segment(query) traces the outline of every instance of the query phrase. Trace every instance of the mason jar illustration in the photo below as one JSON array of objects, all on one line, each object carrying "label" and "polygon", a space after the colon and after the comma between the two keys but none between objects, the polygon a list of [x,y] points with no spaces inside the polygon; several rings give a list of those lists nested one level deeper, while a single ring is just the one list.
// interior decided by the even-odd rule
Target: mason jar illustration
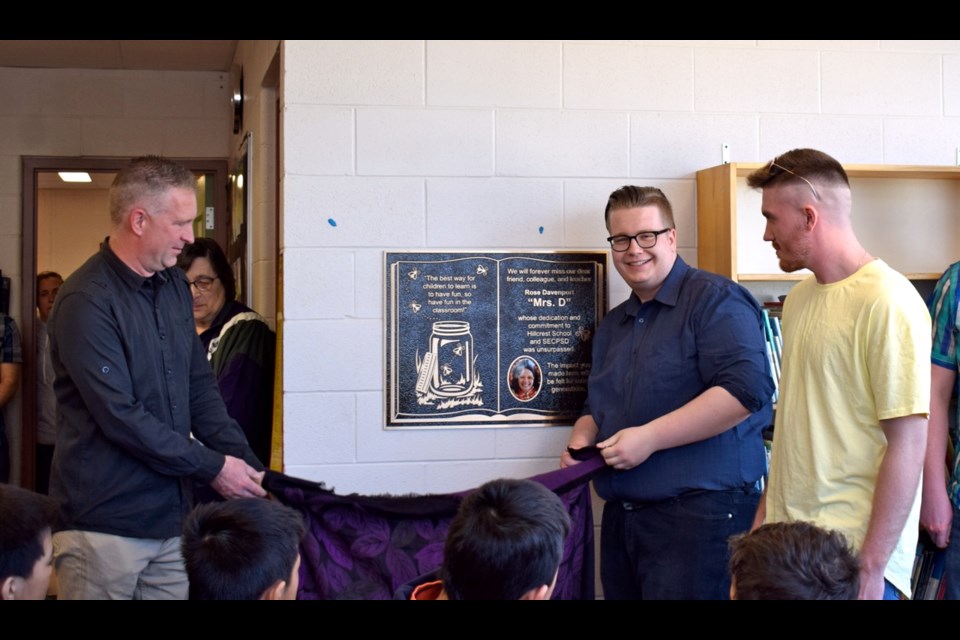
[{"label": "mason jar illustration", "polygon": [[430,355],[434,365],[432,373],[432,389],[435,394],[447,396],[457,396],[469,392],[473,383],[473,338],[470,332],[470,323],[465,321],[440,321],[434,323],[430,339]]}]

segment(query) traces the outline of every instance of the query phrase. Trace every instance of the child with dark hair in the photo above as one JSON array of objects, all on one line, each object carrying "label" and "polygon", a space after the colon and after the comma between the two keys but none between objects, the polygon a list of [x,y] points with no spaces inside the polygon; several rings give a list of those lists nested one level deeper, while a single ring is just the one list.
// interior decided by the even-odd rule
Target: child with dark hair
[{"label": "child with dark hair", "polygon": [[540,483],[525,479],[498,479],[483,484],[464,499],[450,525],[445,542],[443,563],[438,573],[423,577],[399,589],[396,598],[418,600],[547,600],[552,595],[570,526],[569,516],[559,497]]},{"label": "child with dark hair", "polygon": [[297,594],[300,562],[299,545],[305,533],[305,523],[299,512],[272,499],[242,498],[218,502],[201,504],[189,515],[184,524],[181,546],[189,581],[189,600],[295,600]]},{"label": "child with dark hair", "polygon": [[0,484],[0,600],[41,600],[46,598],[53,565],[52,533],[56,525],[56,505],[48,497],[8,484]]},{"label": "child with dark hair", "polygon": [[841,532],[823,529],[809,522],[795,521],[766,524],[749,533],[732,537],[730,543],[731,599],[744,600],[847,600],[858,599],[860,560]]}]

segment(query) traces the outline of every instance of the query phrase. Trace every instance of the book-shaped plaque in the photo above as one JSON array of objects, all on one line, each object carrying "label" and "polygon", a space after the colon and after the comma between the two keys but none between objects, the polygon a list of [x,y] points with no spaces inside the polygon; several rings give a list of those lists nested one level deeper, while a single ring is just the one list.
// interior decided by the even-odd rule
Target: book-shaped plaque
[{"label": "book-shaped plaque", "polygon": [[606,252],[465,253],[385,253],[386,428],[542,426],[571,424],[581,413],[586,395],[593,336],[606,310]]}]

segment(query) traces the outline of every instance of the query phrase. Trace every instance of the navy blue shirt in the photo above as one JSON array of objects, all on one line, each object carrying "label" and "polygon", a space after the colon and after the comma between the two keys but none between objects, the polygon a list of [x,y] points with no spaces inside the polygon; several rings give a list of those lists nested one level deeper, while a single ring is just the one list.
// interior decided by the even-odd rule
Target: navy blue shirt
[{"label": "navy blue shirt", "polygon": [[655,298],[644,304],[634,295],[606,315],[598,329],[593,346],[593,359],[584,414],[591,414],[599,428],[598,443],[624,428],[643,425],[688,403],[709,388],[719,385],[753,413],[741,423],[709,439],[653,453],[645,462],[625,472],[608,468],[594,481],[598,493],[603,499],[639,502],[660,500],[700,489],[720,490],[737,488],[757,481],[766,472],[766,459],[761,433],[771,423],[773,384],[767,359],[760,307],[751,294],[741,286],[716,274],[691,268],[679,256]]},{"label": "navy blue shirt", "polygon": [[51,495],[58,500],[64,527],[138,538],[168,538],[180,535],[182,520],[192,507],[192,481],[211,482],[223,467],[225,453],[241,458],[259,470],[263,468],[251,450],[238,424],[228,415],[194,326],[191,295],[183,272],[176,266],[146,278],[126,266],[104,242],[100,251],[71,275],[61,288],[48,324],[58,406],[58,435],[51,476]]}]

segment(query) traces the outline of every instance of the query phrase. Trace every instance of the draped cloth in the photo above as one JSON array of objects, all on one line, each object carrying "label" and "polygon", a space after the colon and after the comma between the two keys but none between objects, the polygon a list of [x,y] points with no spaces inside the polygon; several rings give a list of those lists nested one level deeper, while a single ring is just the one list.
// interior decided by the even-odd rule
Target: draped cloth
[{"label": "draped cloth", "polygon": [[[298,599],[390,599],[400,585],[440,567],[447,529],[461,501],[471,490],[447,494],[392,496],[339,495],[323,485],[268,470],[263,486],[282,502],[300,511],[307,522],[307,532],[301,544],[301,563]],[[593,518],[589,480],[605,466],[599,454],[591,454],[581,464],[530,477],[557,493],[571,516],[571,529],[566,541],[553,599],[574,600],[595,598]]]}]

